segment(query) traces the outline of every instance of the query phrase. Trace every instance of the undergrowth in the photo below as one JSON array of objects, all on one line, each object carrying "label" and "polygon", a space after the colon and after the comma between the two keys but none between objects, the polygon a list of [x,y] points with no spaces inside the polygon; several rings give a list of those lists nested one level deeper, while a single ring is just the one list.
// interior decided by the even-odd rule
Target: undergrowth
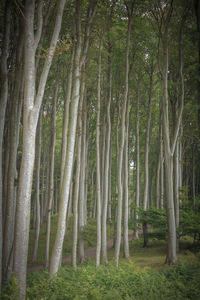
[{"label": "undergrowth", "polygon": [[[48,273],[44,271],[40,271],[28,274],[27,285],[27,300],[35,299],[40,300],[65,300],[69,299],[80,300],[84,300],[88,299],[95,300],[124,299],[128,300],[133,299],[140,300],[153,299],[151,300],[170,299],[170,300],[177,299],[200,299],[200,262],[191,264],[185,263],[173,266],[166,270],[159,271],[148,269],[138,269],[132,260],[126,260],[118,269],[111,263],[108,265],[103,265],[96,269],[93,261],[87,261],[75,271],[70,266],[64,266],[57,274],[50,278],[48,277]],[[4,292],[4,299],[14,300],[15,299]]]}]

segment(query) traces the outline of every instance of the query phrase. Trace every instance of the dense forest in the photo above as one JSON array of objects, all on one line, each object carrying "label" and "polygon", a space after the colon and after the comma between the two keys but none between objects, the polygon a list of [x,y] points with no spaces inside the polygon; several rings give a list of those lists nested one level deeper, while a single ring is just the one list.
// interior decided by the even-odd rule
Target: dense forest
[{"label": "dense forest", "polygon": [[[27,268],[28,256],[34,265],[38,263],[38,249],[43,235],[44,257],[42,263],[48,272],[48,278],[54,277],[60,270],[62,258],[66,256],[63,246],[67,237],[71,235],[71,273],[76,272],[78,280],[82,281],[78,264],[84,262],[88,227],[93,226],[91,231],[95,236],[95,272],[100,272],[102,264],[106,266],[111,258],[108,254],[108,238],[112,236],[114,265],[110,266],[110,276],[114,277],[120,266],[120,252],[127,259],[132,256],[129,245],[131,235],[134,240],[142,239],[142,247],[148,247],[150,237],[166,241],[165,256],[165,265],[176,265],[178,261],[179,245],[184,236],[190,238],[195,245],[200,243],[200,1],[196,0],[46,0],[2,0],[0,4],[0,198],[0,285],[4,291],[15,279],[17,296],[2,299],[26,299]],[[35,296],[29,299],[68,299],[64,297],[51,298]],[[107,297],[92,297],[88,299],[115,299]],[[143,298],[129,298],[125,295],[123,299],[147,299]],[[127,266],[127,274],[132,275]]]}]

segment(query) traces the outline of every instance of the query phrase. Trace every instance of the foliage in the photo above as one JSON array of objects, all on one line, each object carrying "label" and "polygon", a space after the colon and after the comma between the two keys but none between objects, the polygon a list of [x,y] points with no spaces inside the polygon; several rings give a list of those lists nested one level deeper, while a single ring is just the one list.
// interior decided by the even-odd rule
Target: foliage
[{"label": "foliage", "polygon": [[198,196],[195,202],[195,207],[194,207],[189,203],[191,202],[183,202],[181,206],[180,215],[181,216],[180,221],[180,225],[178,229],[179,234],[180,236],[191,235],[200,235],[200,199]]},{"label": "foliage", "polygon": [[[94,267],[93,262],[86,263],[75,271],[70,267],[61,268],[60,272],[56,275],[50,278],[46,272],[29,273],[28,278],[27,299],[60,299],[58,300],[67,299],[135,299],[198,299],[200,296],[200,263],[194,264],[182,264],[172,267],[165,271],[155,271],[147,269],[138,270],[133,262],[129,262],[116,269],[113,265],[101,266],[97,269]],[[6,299],[14,299],[12,298],[3,298]]]},{"label": "foliage", "polygon": [[135,221],[136,220],[131,220],[132,225],[134,226],[136,222],[140,224],[146,223],[146,224],[150,225],[151,230],[152,229],[149,233],[148,231],[148,236],[149,238],[166,239],[167,229],[167,221],[166,212],[165,210],[161,210],[154,207],[149,207],[145,212],[142,207],[138,207],[140,208],[136,208],[139,216],[139,219]]}]

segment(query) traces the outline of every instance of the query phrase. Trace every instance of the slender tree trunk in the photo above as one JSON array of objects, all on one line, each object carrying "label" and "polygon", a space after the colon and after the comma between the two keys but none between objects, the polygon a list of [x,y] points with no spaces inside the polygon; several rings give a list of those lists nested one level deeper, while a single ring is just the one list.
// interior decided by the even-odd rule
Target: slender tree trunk
[{"label": "slender tree trunk", "polygon": [[4,224],[4,232],[3,265],[3,275],[5,280],[11,280],[11,272],[13,268],[13,254],[14,232],[14,225],[16,205],[16,193],[17,189],[16,186],[17,176],[18,178],[17,169],[17,153],[19,137],[20,122],[21,116],[22,106],[23,82],[23,65],[21,61],[22,57],[23,43],[23,33],[20,38],[18,47],[16,60],[17,68],[15,75],[15,84],[12,97],[16,100],[12,104],[11,112],[12,116],[10,120],[9,141],[9,149],[10,147],[9,155],[9,159],[7,175],[7,192],[5,193],[6,199],[6,208]]},{"label": "slender tree trunk", "polygon": [[80,126],[81,134],[81,162],[80,179],[79,194],[79,233],[78,248],[79,256],[81,263],[85,260],[84,245],[83,229],[85,224],[85,201],[86,203],[85,194],[85,156],[86,158],[85,151],[86,151],[85,144],[85,126],[84,121],[85,123],[84,116],[85,112],[84,111],[85,108],[84,103],[86,99],[85,98],[85,75],[83,75],[82,78],[82,87],[80,95],[81,100],[82,104],[81,117],[81,122]]},{"label": "slender tree trunk", "polygon": [[82,132],[82,117],[83,103],[84,91],[84,87],[85,81],[84,83],[82,79],[81,90],[81,94],[79,106],[78,124],[77,131],[77,144],[76,169],[74,194],[73,207],[74,222],[73,223],[73,236],[72,257],[72,265],[75,270],[77,267],[77,253],[78,233],[78,223],[79,219],[78,214],[78,209],[80,193],[80,180],[81,160],[81,152]]},{"label": "slender tree trunk", "polygon": [[143,205],[144,211],[147,209],[149,197],[149,151],[150,137],[150,133],[151,115],[152,98],[153,80],[153,61],[152,61],[150,77],[149,99],[148,106],[147,122],[146,127],[146,134],[145,153],[145,171],[144,176],[145,174],[144,193],[144,198]]},{"label": "slender tree trunk", "polygon": [[163,209],[164,207],[164,155],[163,151],[164,153],[163,146],[163,126],[161,123],[161,135],[160,152],[160,161],[161,165],[160,168],[160,209]]},{"label": "slender tree trunk", "polygon": [[5,116],[8,97],[8,71],[7,62],[9,54],[10,33],[11,17],[11,1],[7,1],[5,5],[4,31],[2,45],[1,63],[0,70],[1,81],[0,98],[0,289],[1,291],[2,273],[2,257],[3,235],[3,217],[2,213],[3,201],[2,196],[3,198],[3,193],[2,186],[3,188],[2,165],[2,158],[3,138],[4,132]]},{"label": "slender tree trunk", "polygon": [[126,44],[126,53],[125,60],[126,58],[125,85],[125,89],[123,102],[122,107],[121,128],[120,144],[119,148],[119,152],[117,170],[117,178],[118,196],[117,217],[117,231],[115,247],[115,264],[118,268],[120,250],[121,238],[121,230],[122,208],[122,201],[123,197],[122,182],[122,175],[123,153],[124,149],[125,133],[125,118],[127,106],[128,94],[128,90],[129,86],[128,82],[129,76],[129,54],[130,40],[131,26],[131,22],[133,15],[133,5],[134,1],[132,1],[132,3],[131,12],[127,6],[128,16],[128,26]]},{"label": "slender tree trunk", "polygon": [[109,186],[109,177],[110,155],[110,145],[111,129],[110,110],[111,100],[112,94],[111,96],[112,81],[111,60],[111,46],[110,44],[109,50],[109,54],[108,63],[109,67],[108,74],[108,81],[109,85],[108,92],[108,99],[106,107],[106,117],[105,138],[105,144],[104,161],[104,165],[102,181],[103,187],[103,194],[102,219],[102,258],[103,262],[107,263],[107,234],[106,230],[107,224],[107,212],[108,208]]},{"label": "slender tree trunk", "polygon": [[101,59],[102,41],[100,40],[99,50],[98,67],[98,77],[97,98],[98,101],[97,106],[97,110],[96,131],[96,198],[97,203],[96,207],[97,217],[97,236],[96,257],[96,266],[97,268],[100,264],[101,244],[101,192],[101,179],[100,158],[100,123],[101,93]]},{"label": "slender tree trunk", "polygon": [[43,110],[41,109],[38,123],[37,127],[36,138],[36,144],[35,163],[35,167],[36,177],[35,181],[36,189],[35,193],[36,213],[36,223],[35,238],[33,254],[32,261],[35,262],[37,258],[37,254],[39,238],[40,230],[40,205],[40,172],[41,152],[41,140],[42,120],[42,114]]},{"label": "slender tree trunk", "polygon": [[[138,88],[136,98],[137,99],[136,106],[136,204],[135,217],[136,221],[138,220],[138,216],[137,209],[139,208],[140,202],[140,147],[139,143],[140,141],[139,122],[139,77],[138,79]],[[137,240],[138,236],[138,223],[136,223],[136,227],[135,231],[134,236]]]},{"label": "slender tree trunk", "polygon": [[95,12],[96,6],[91,8],[91,1],[88,16],[88,22],[86,28],[85,39],[85,43],[83,51],[83,56],[80,62],[81,50],[81,27],[80,4],[80,0],[76,0],[76,26],[77,34],[75,55],[74,66],[74,82],[72,92],[70,112],[69,127],[67,141],[67,148],[66,155],[64,172],[63,177],[63,182],[61,188],[60,200],[58,218],[57,228],[55,240],[53,247],[50,263],[49,271],[51,275],[57,272],[59,268],[61,258],[63,242],[65,233],[66,221],[67,209],[68,205],[70,184],[72,175],[73,160],[74,154],[77,121],[79,100],[80,94],[80,68],[85,62],[86,57],[88,48],[90,32],[92,22]]},{"label": "slender tree trunk", "polygon": [[128,221],[129,213],[128,215],[129,203],[129,158],[128,151],[129,131],[129,98],[128,101],[126,111],[126,124],[125,135],[124,154],[124,182],[123,180],[124,188],[124,213],[123,234],[123,238],[124,244],[123,242],[124,252],[124,256],[125,258],[129,258],[129,238],[128,233],[129,235],[128,228]]},{"label": "slender tree trunk", "polygon": [[62,141],[62,146],[61,155],[62,153],[61,160],[61,168],[60,187],[60,191],[61,189],[64,171],[65,161],[66,157],[67,141],[67,136],[69,120],[69,112],[71,96],[72,88],[73,67],[74,62],[75,48],[73,45],[72,54],[71,52],[69,71],[67,85],[65,101],[64,106],[63,124]]},{"label": "slender tree trunk", "polygon": [[50,240],[51,220],[52,208],[54,193],[54,158],[55,154],[56,136],[56,105],[57,101],[59,84],[58,76],[57,74],[57,78],[56,85],[54,99],[52,105],[51,126],[51,131],[50,156],[50,160],[49,185],[49,190],[48,209],[47,216],[46,237],[46,248],[45,263],[45,267],[49,267],[49,254]]}]

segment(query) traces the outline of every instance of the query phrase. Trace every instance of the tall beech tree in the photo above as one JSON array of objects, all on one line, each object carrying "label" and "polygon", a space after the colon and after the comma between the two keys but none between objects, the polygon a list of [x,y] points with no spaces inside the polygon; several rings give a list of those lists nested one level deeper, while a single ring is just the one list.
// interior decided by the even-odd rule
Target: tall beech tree
[{"label": "tall beech tree", "polygon": [[19,299],[25,299],[26,289],[26,273],[30,219],[30,206],[32,183],[35,153],[35,139],[37,123],[42,102],[45,86],[53,57],[61,26],[62,17],[66,0],[60,0],[58,3],[55,25],[51,41],[40,78],[37,92],[35,92],[36,85],[35,70],[35,60],[36,50],[40,39],[42,28],[42,15],[43,1],[39,1],[37,11],[37,30],[34,34],[35,6],[35,0],[27,0],[25,3],[25,34],[24,38],[25,48],[24,53],[25,57],[24,62],[24,92],[23,115],[23,135],[22,158],[20,169],[18,193],[17,199],[16,212],[15,240],[14,249],[14,273],[17,279],[19,286]]},{"label": "tall beech tree", "polygon": [[[168,248],[167,261],[169,264],[173,264],[177,262],[176,253],[176,227],[175,218],[174,201],[174,197],[173,190],[174,192],[173,179],[173,158],[176,146],[178,135],[180,128],[180,124],[182,116],[183,109],[184,95],[184,85],[182,68],[183,64],[182,52],[181,37],[183,22],[181,21],[179,25],[180,26],[179,45],[179,78],[180,90],[178,99],[179,103],[176,118],[176,124],[173,133],[172,140],[170,141],[169,119],[168,102],[168,56],[169,26],[173,11],[173,1],[171,1],[170,4],[165,7],[165,17],[162,21],[163,28],[162,41],[163,51],[162,56],[163,60],[162,73],[162,101],[163,123],[164,154],[165,160],[165,178],[166,196],[167,208],[168,230]],[[185,18],[185,13],[181,19],[184,20]]]},{"label": "tall beech tree", "polygon": [[[71,100],[69,122],[69,127],[67,139],[67,147],[65,163],[65,167],[63,177],[63,182],[61,187],[60,202],[59,208],[57,230],[54,244],[50,261],[50,265],[49,270],[51,275],[58,271],[60,263],[65,230],[66,224],[66,216],[69,197],[70,184],[72,175],[73,159],[75,146],[76,126],[77,125],[78,109],[80,94],[80,83],[81,69],[85,62],[87,54],[89,43],[90,30],[95,13],[96,9],[96,1],[90,1],[88,12],[87,24],[85,30],[85,37],[83,49],[82,48],[81,18],[81,6],[80,0],[76,0],[76,13],[75,17],[76,21],[76,42],[75,46],[74,67],[74,79]],[[82,55],[80,54],[82,49]]]},{"label": "tall beech tree", "polygon": [[122,201],[123,197],[122,180],[122,174],[123,156],[125,137],[125,120],[127,105],[128,96],[129,82],[128,83],[129,77],[129,53],[130,41],[131,27],[131,23],[133,16],[133,12],[134,0],[133,0],[129,3],[125,1],[126,9],[127,9],[128,21],[128,25],[126,43],[126,52],[125,59],[126,63],[125,74],[125,88],[122,106],[121,119],[120,139],[118,155],[117,176],[117,188],[118,196],[117,217],[117,230],[116,234],[115,253],[115,265],[118,266],[119,260],[120,249],[121,239],[121,232],[122,210]]}]

